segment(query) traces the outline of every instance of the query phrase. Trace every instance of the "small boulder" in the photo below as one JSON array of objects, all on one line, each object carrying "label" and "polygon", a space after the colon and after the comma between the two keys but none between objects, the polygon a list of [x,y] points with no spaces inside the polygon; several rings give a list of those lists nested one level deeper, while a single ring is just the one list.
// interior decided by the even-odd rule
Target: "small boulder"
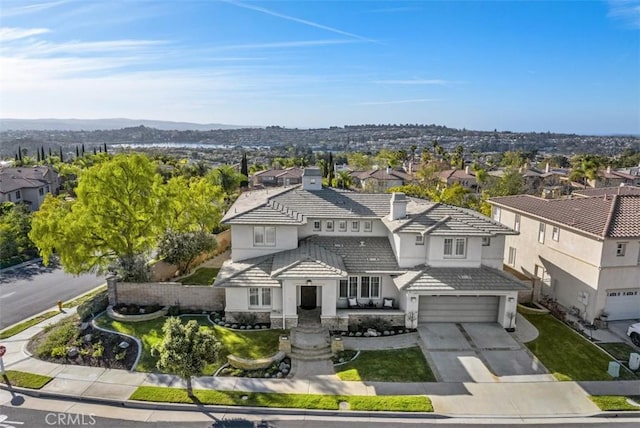
[{"label": "small boulder", "polygon": [[238,329],[238,324],[232,324],[231,328],[236,329]]},{"label": "small boulder", "polygon": [[140,308],[139,311],[140,314],[145,314],[146,310],[145,308]]},{"label": "small boulder", "polygon": [[91,343],[93,338],[93,335],[91,334],[86,334],[83,338],[84,343]]},{"label": "small boulder", "polygon": [[246,328],[247,330],[252,329],[253,329],[253,326],[251,325],[247,325]]},{"label": "small boulder", "polygon": [[288,368],[284,368],[286,369],[281,370],[281,372],[283,375],[287,375],[289,373],[289,369]]},{"label": "small boulder", "polygon": [[243,325],[241,326],[240,327],[241,330],[245,330],[247,327]]},{"label": "small boulder", "polygon": [[80,325],[80,330],[83,331],[87,329],[88,327],[89,329],[89,323],[87,322],[82,322]]},{"label": "small boulder", "polygon": [[360,337],[362,336],[362,332],[356,332],[355,335],[356,337]]},{"label": "small boulder", "polygon": [[79,352],[78,348],[74,346],[75,347],[72,347],[68,350],[67,355],[68,358],[75,358],[78,356]]},{"label": "small boulder", "polygon": [[285,362],[281,362],[278,367],[278,370],[281,371],[287,368],[288,366]]},{"label": "small boulder", "polygon": [[276,375],[277,378],[282,378],[283,376],[282,372],[278,372]]},{"label": "small boulder", "polygon": [[119,343],[118,346],[121,349],[127,349],[130,345],[127,341],[123,341]]},{"label": "small boulder", "polygon": [[383,336],[388,336],[390,335],[389,331],[385,331],[387,330],[383,331]]},{"label": "small boulder", "polygon": [[268,329],[268,326],[266,325],[262,325],[261,328],[264,329]]}]

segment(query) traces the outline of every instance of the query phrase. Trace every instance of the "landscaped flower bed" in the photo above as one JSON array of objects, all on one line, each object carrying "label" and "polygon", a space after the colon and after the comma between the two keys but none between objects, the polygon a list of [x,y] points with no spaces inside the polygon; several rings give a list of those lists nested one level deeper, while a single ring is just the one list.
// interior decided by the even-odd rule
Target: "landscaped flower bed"
[{"label": "landscaped flower bed", "polygon": [[162,309],[162,306],[158,304],[148,305],[127,304],[123,303],[120,303],[112,307],[115,312],[121,315],[139,315],[153,313],[158,311]]},{"label": "landscaped flower bed", "polygon": [[291,367],[291,359],[287,357],[279,362],[274,362],[269,368],[253,370],[244,370],[236,368],[230,365],[223,367],[217,374],[217,376],[234,377],[265,378],[285,378],[290,373]]},{"label": "landscaped flower bed", "polygon": [[47,328],[30,340],[27,346],[27,350],[39,359],[55,363],[122,369],[131,369],[137,357],[137,344],[132,340],[122,336],[101,331],[94,328],[88,323],[81,323],[78,317],[71,317]]},{"label": "landscaped flower bed", "polygon": [[269,323],[260,323],[256,322],[254,318],[247,317],[246,319],[240,319],[235,322],[229,322],[226,318],[223,313],[215,312],[209,315],[210,321],[218,326],[238,330],[263,330],[271,328]]},{"label": "landscaped flower bed", "polygon": [[358,329],[360,330],[346,332],[342,331],[333,332],[334,335],[346,336],[351,337],[385,337],[404,334],[408,333],[412,333],[417,331],[417,329],[411,329],[395,327],[390,329],[381,331],[376,329],[371,328],[367,329]]}]

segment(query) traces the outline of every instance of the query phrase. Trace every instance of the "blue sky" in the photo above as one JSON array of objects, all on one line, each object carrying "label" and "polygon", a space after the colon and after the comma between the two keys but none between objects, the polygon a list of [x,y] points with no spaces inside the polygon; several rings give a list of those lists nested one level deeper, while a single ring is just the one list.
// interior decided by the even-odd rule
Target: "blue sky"
[{"label": "blue sky", "polygon": [[492,130],[573,132],[583,134],[640,133],[640,1],[414,1],[239,1],[189,0],[175,1],[121,0],[44,1],[2,0],[0,7],[0,116],[7,118],[99,118],[116,117],[250,125],[309,127],[370,123],[432,123],[459,128]]}]

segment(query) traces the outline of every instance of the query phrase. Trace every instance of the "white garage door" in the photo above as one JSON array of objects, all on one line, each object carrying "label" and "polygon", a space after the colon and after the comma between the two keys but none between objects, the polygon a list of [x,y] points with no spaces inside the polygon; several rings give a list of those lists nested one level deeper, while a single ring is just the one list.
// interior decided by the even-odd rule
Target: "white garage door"
[{"label": "white garage door", "polygon": [[623,290],[611,291],[607,292],[606,310],[609,320],[620,320],[640,318],[640,289],[632,289],[630,290]]},{"label": "white garage door", "polygon": [[499,308],[499,296],[421,296],[419,302],[419,307],[418,322],[496,322]]}]

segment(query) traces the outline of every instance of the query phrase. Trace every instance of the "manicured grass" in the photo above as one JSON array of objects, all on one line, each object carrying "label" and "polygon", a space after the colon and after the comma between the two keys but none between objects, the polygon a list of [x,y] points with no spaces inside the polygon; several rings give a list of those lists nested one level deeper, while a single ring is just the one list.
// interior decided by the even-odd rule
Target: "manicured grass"
[{"label": "manicured grass", "polygon": [[191,275],[180,280],[181,283],[185,285],[203,285],[208,286],[212,285],[219,271],[219,268],[199,268]]},{"label": "manicured grass", "polygon": [[640,411],[640,406],[636,406],[631,404],[626,400],[630,399],[636,402],[636,403],[640,403],[640,396],[632,396],[628,397],[624,396],[591,396],[590,398],[601,410],[606,411]]},{"label": "manicured grass", "polygon": [[599,346],[615,357],[617,359],[621,361],[628,362],[630,353],[638,352],[633,347],[626,343],[600,343]]},{"label": "manicured grass", "polygon": [[69,308],[77,306],[89,300],[99,294],[107,290],[106,284],[105,286],[101,286],[90,293],[84,295],[68,302],[64,303],[63,306],[65,308]]},{"label": "manicured grass", "polygon": [[32,318],[15,325],[1,332],[0,333],[0,339],[5,339],[15,335],[25,330],[30,327],[48,319],[60,313],[61,312],[55,311],[50,311]]},{"label": "manicured grass", "polygon": [[[533,315],[523,312],[523,314],[539,331],[539,337],[526,345],[557,379],[563,381],[587,381],[612,380],[607,371],[609,362],[613,360],[596,346],[550,315]],[[621,367],[619,379],[625,380],[636,379],[638,378]]]},{"label": "manicured grass", "polygon": [[[250,392],[201,390],[192,391],[201,404],[217,405],[309,409],[338,410],[340,402],[348,402],[351,410],[370,411],[399,411],[432,412],[433,408],[430,399],[426,396],[352,396],[330,395],[294,394],[266,393],[254,393]],[[179,403],[193,403],[185,389],[158,387],[140,387],[131,395],[130,400]]]},{"label": "manicured grass", "polygon": [[[223,345],[219,363],[208,365],[203,372],[203,375],[211,375],[222,363],[226,362],[226,356],[231,353],[244,358],[260,358],[274,355],[278,349],[278,340],[282,330],[248,331],[233,331],[211,324],[205,316],[184,316],[180,319],[185,323],[192,319],[196,320],[201,326],[207,329],[213,329],[215,334]],[[95,320],[100,327],[135,336],[140,339],[143,345],[142,355],[136,370],[144,372],[157,372],[156,365],[159,357],[153,349],[160,344],[163,337],[162,327],[167,318],[163,317],[149,321],[134,323],[121,322],[112,320],[105,314]]]},{"label": "manicured grass", "polygon": [[355,360],[336,368],[338,377],[344,381],[374,381],[397,382],[435,382],[436,380],[421,351],[417,346],[403,349],[374,351],[362,351]]},{"label": "manicured grass", "polygon": [[9,381],[9,385],[18,387],[34,389],[40,389],[53,379],[52,377],[45,376],[31,373],[11,370],[5,370],[5,377],[0,377],[3,383],[7,384],[7,377]]},{"label": "manicured grass", "polygon": [[233,354],[239,357],[253,359],[269,357],[275,354],[278,350],[279,336],[284,333],[284,330],[244,331],[231,330],[219,326],[215,326],[215,334],[224,346],[226,354]]}]

